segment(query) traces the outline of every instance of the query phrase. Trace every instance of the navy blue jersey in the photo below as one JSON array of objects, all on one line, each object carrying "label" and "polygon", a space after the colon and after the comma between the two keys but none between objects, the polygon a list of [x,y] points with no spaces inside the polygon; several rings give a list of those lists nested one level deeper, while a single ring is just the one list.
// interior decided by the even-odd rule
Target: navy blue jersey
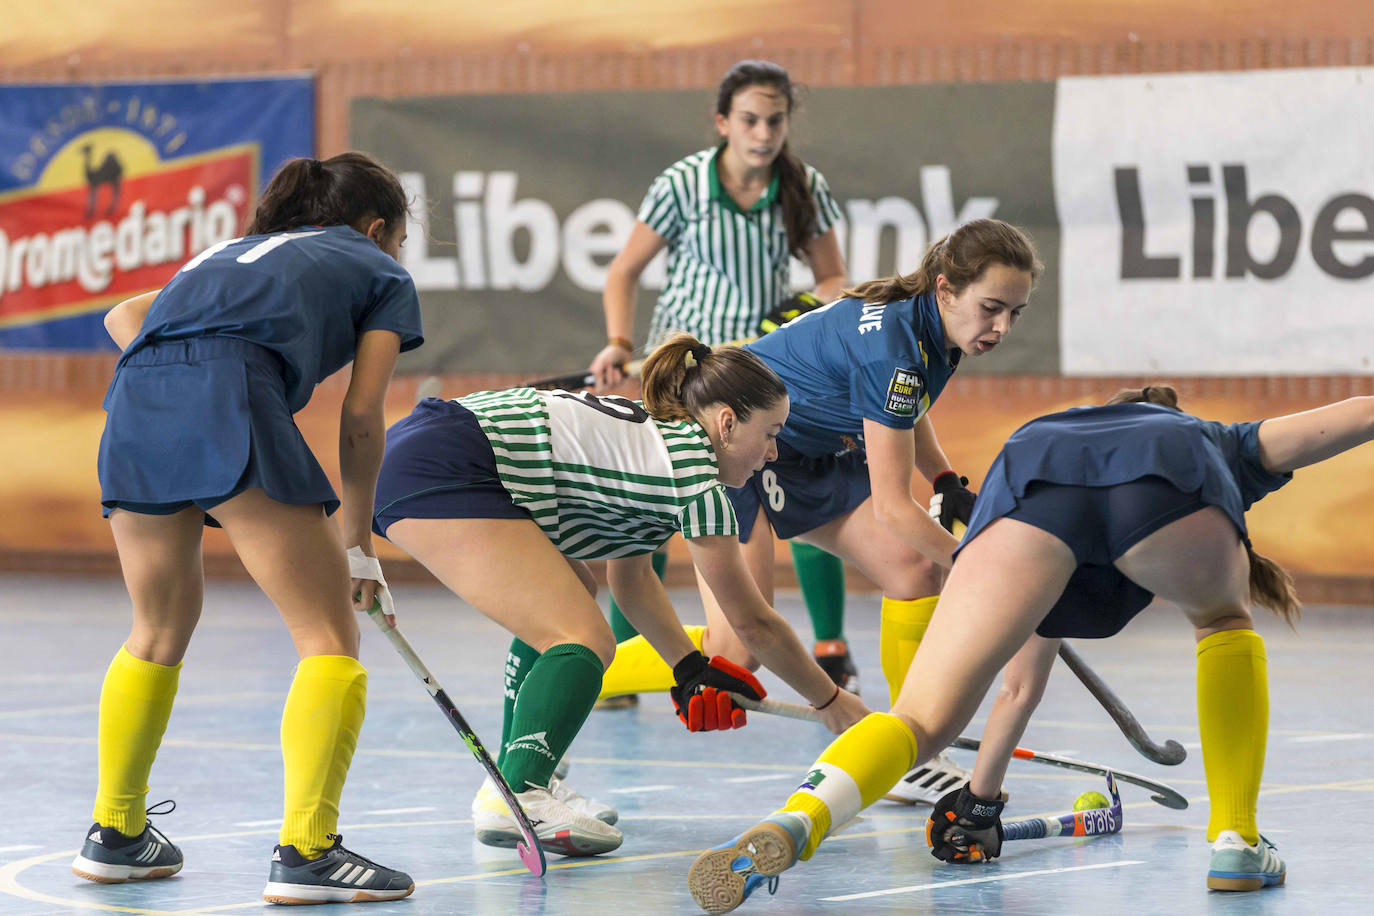
[{"label": "navy blue jersey", "polygon": [[353,360],[357,338],[368,330],[389,330],[399,333],[403,352],[423,343],[418,297],[410,274],[363,234],[347,226],[311,227],[268,235],[252,235],[219,243],[185,264],[154,300],[139,333],[122,358],[158,341],[203,337],[228,337],[252,342],[276,353],[284,364],[288,403],[292,413],[304,407],[318,383]]},{"label": "navy blue jersey", "polygon": [[1225,425],[1157,405],[1131,403],[1106,406],[1079,407],[1031,420],[1011,436],[989,470],[963,542],[967,543],[987,524],[1011,510],[1030,484],[1037,481],[1084,486],[1111,486],[1151,476],[1160,477],[1184,493],[1198,493],[1203,503],[1223,509],[1243,536],[1248,536],[1243,513],[1251,504],[1291,480],[1291,474],[1265,470],[1258,454],[1258,421]]},{"label": "navy blue jersey", "polygon": [[877,305],[852,298],[842,299],[803,315],[746,346],[779,375],[787,387],[791,409],[780,438],[802,454],[813,458],[863,447],[863,421],[867,419],[896,429],[911,429],[937,399],[957,365],[960,351],[948,349],[933,295],[924,295]]}]

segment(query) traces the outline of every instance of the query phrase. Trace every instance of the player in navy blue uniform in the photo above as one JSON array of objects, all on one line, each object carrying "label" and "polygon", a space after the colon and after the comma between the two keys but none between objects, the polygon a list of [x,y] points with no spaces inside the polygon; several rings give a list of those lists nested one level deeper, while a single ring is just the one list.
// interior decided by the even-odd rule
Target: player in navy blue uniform
[{"label": "player in navy blue uniform", "polygon": [[[216,244],[187,263],[162,290],[120,303],[105,318],[111,337],[124,349],[106,398],[107,421],[98,456],[102,495],[133,606],[133,630],[108,669],[100,699],[98,783],[93,826],[72,870],[101,884],[166,877],[181,869],[182,855],[144,816],[150,770],[173,704],[183,656],[203,605],[202,526],[223,526],[246,569],[280,611],[300,656],[281,724],[286,810],[264,897],[271,903],[317,903],[396,899],[413,891],[411,878],[347,851],[337,837],[338,804],[364,713],[367,674],[357,660],[359,637],[352,595],[370,607],[381,572],[351,573],[347,544],[363,566],[375,564],[370,527],[374,488],[384,448],[383,401],[398,354],[422,343],[418,298],[412,279],[396,260],[406,231],[406,199],[394,175],[364,154],[346,153],[327,160],[299,159],[285,165],[266,190],[245,237]],[[341,503],[292,420],[319,382],[352,361],[353,367],[339,422],[343,531],[328,518]]]},{"label": "player in navy blue uniform", "polygon": [[[1157,595],[1179,606],[1196,629],[1199,726],[1210,805],[1208,839],[1214,843],[1206,886],[1240,892],[1284,883],[1285,865],[1257,830],[1256,813],[1268,724],[1267,666],[1263,640],[1254,630],[1249,605],[1256,602],[1293,622],[1300,608],[1290,577],[1249,545],[1244,513],[1252,503],[1288,482],[1293,472],[1374,439],[1374,397],[1357,397],[1298,414],[1233,425],[1204,421],[1179,411],[1173,388],[1152,386],[1119,393],[1107,406],[1077,408],[1033,420],[1012,435],[990,469],[919,656],[910,669],[891,714],[871,714],[830,745],[803,784],[770,819],[704,856],[693,869],[693,893],[713,914],[733,909],[752,889],[811,853],[834,825],[839,827],[879,797],[904,768],[948,744],[971,719],[999,668],[1020,666],[1026,692],[1038,699],[1062,636],[1111,636]],[[1033,699],[1021,715],[990,715],[974,778],[939,801],[927,829],[933,854],[948,862],[985,861],[1001,853],[1000,790],[1008,760],[1034,705]],[[748,850],[767,848],[767,861],[761,865]]]}]

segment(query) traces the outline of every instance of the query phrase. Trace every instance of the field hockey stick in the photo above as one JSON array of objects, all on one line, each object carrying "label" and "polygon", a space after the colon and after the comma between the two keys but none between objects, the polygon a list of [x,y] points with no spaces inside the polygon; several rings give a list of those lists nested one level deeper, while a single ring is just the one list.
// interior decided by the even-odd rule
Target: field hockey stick
[{"label": "field hockey stick", "polygon": [[[583,388],[593,387],[596,383],[595,376],[585,370],[577,372],[546,377],[527,382],[520,386],[543,390],[559,389],[564,390],[575,390]],[[627,377],[638,377],[641,371],[644,359],[636,359],[620,367]]]},{"label": "field hockey stick", "polygon": [[1131,712],[1096,672],[1092,670],[1074,648],[1066,641],[1060,641],[1059,656],[1115,722],[1132,747],[1151,761],[1164,765],[1177,765],[1186,758],[1187,752],[1181,744],[1171,738],[1162,746],[1152,741]]},{"label": "field hockey stick", "polygon": [[451,700],[437,679],[432,675],[399,629],[388,623],[379,603],[374,603],[368,614],[429,693],[458,733],[469,750],[487,772],[512,813],[523,838],[516,843],[516,850],[525,867],[535,876],[542,876],[547,868],[544,852],[526,814],[486,749]]},{"label": "field hockey stick", "polygon": [[[1181,810],[1188,807],[1187,798],[1167,785],[1130,772],[1070,758],[1040,753],[1029,749],[1018,747],[1013,749],[1012,757],[1016,759],[1074,770],[1101,776],[1112,773],[1116,779],[1143,788],[1152,793],[1152,800],[1165,807]],[[731,696],[741,708],[801,720],[819,722],[819,717],[813,707],[768,699],[757,700],[732,692]],[[981,747],[979,740],[960,736],[949,743],[951,747],[975,751]]]},{"label": "field hockey stick", "polygon": [[1113,771],[1107,771],[1106,778],[1112,804],[1108,808],[1083,810],[1048,818],[1031,818],[1003,824],[1004,840],[1034,839],[1061,836],[1075,837],[1113,834],[1121,831],[1123,824],[1123,810]]}]

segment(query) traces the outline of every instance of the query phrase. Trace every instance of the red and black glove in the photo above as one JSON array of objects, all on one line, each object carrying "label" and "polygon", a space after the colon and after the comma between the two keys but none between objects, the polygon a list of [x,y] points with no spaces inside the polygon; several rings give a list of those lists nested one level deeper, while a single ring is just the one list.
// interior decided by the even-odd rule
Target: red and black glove
[{"label": "red and black glove", "polygon": [[676,685],[669,690],[678,715],[689,731],[728,730],[746,725],[746,711],[734,703],[731,691],[759,701],[766,696],[766,690],[751,672],[721,656],[715,656],[708,661],[700,651],[692,651],[674,666],[673,673]]},{"label": "red and black glove", "polygon": [[949,792],[936,803],[926,827],[927,841],[933,856],[949,863],[971,863],[989,860],[999,856],[1004,835],[1000,817],[1006,802],[1002,799],[986,800],[973,795],[968,784],[961,788]]},{"label": "red and black glove", "polygon": [[929,514],[934,518],[948,531],[953,532],[956,521],[965,525],[969,522],[977,495],[967,487],[968,479],[951,470],[938,475],[932,482],[934,493],[931,501]]}]

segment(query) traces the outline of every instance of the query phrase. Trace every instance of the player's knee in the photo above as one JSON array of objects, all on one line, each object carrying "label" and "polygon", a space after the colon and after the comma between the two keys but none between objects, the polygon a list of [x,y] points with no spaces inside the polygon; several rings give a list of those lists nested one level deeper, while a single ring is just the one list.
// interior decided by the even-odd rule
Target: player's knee
[{"label": "player's knee", "polygon": [[941,567],[921,555],[915,555],[910,561],[886,568],[877,577],[877,582],[883,594],[898,600],[913,600],[938,594],[942,586],[943,574]]}]

